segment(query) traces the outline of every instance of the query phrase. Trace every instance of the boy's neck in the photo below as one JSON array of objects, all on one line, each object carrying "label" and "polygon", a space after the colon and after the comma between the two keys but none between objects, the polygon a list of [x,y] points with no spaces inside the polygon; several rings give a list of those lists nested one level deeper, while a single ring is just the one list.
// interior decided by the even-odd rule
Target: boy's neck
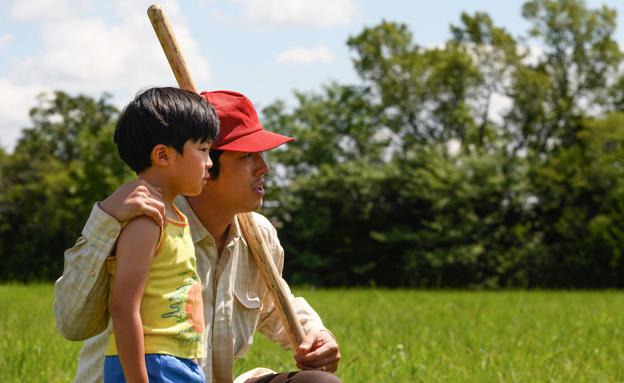
[{"label": "boy's neck", "polygon": [[138,178],[147,182],[151,185],[160,189],[165,207],[167,216],[171,218],[178,219],[177,213],[173,210],[173,202],[177,195],[169,186],[161,176],[148,171],[146,171],[138,175]]}]

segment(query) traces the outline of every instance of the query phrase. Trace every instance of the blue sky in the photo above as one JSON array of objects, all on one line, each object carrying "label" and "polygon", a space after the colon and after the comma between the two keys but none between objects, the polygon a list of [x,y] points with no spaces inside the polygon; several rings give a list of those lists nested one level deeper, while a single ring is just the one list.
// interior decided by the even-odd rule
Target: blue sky
[{"label": "blue sky", "polygon": [[[406,23],[420,46],[442,45],[449,36],[449,24],[458,22],[461,12],[485,11],[491,15],[497,25],[505,27],[515,36],[524,35],[529,26],[520,15],[522,0],[440,0],[434,1],[380,0],[161,0],[161,4],[170,18],[199,89],[231,89],[245,93],[260,107],[278,99],[293,103],[293,90],[312,91],[333,80],[348,84],[359,81],[351,66],[351,54],[345,44],[348,37],[384,20]],[[29,126],[28,110],[36,104],[36,94],[57,89],[97,96],[106,91],[113,94],[113,102],[121,108],[140,89],[152,86],[176,85],[146,16],[146,9],[154,1],[132,0],[0,0],[0,146],[10,150],[18,137],[21,128]],[[617,41],[624,47],[624,2],[620,0],[586,1],[591,8],[605,4],[618,10]]]}]

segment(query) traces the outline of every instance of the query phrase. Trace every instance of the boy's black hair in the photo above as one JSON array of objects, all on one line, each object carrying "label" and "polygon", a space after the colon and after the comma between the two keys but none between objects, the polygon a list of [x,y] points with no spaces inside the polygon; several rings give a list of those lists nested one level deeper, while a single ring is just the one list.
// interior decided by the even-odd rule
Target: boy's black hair
[{"label": "boy's black hair", "polygon": [[150,156],[154,147],[159,144],[173,147],[178,153],[183,154],[183,147],[187,140],[204,142],[216,139],[219,129],[219,121],[214,110],[206,100],[193,92],[171,87],[151,88],[141,92],[124,108],[118,120],[114,135],[114,141],[117,146],[120,157],[135,173],[139,174],[152,165]]}]

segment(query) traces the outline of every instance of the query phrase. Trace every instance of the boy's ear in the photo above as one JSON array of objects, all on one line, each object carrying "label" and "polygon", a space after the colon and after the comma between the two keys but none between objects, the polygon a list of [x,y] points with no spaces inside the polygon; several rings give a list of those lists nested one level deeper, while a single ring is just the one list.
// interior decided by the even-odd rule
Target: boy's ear
[{"label": "boy's ear", "polygon": [[158,166],[165,167],[169,166],[170,162],[172,158],[171,148],[167,146],[162,144],[158,144],[152,149],[151,156],[151,161],[153,165]]}]

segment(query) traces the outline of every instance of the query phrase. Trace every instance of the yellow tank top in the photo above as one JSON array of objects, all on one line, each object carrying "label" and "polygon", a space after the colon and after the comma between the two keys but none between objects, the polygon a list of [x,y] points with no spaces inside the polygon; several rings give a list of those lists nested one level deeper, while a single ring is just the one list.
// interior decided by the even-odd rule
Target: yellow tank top
[{"label": "yellow tank top", "polygon": [[[141,302],[140,311],[144,335],[145,354],[165,354],[191,359],[204,357],[204,315],[200,280],[197,273],[194,247],[186,217],[174,207],[181,220],[178,221],[168,218],[168,223],[162,233],[159,245],[149,270],[148,279]],[[111,332],[108,340],[106,355],[118,355],[114,336]],[[111,286],[113,285],[115,270],[115,258],[111,257],[107,262]]]}]

